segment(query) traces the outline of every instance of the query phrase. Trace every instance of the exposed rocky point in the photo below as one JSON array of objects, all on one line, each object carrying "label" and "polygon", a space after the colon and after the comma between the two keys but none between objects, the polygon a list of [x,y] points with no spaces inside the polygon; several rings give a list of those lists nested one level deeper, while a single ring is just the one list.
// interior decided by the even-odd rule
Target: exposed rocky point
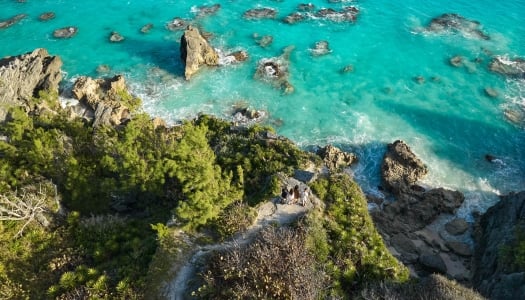
[{"label": "exposed rocky point", "polygon": [[256,43],[260,46],[264,48],[269,46],[273,41],[273,37],[269,35],[259,36],[259,34],[255,33],[254,32],[253,37]]},{"label": "exposed rocky point", "polygon": [[202,65],[213,66],[217,66],[219,63],[219,55],[210,45],[206,39],[202,36],[197,28],[190,25],[187,28],[181,38],[180,49],[182,62],[185,66],[185,79],[188,80],[197,72]]},{"label": "exposed rocky point", "polygon": [[118,125],[129,117],[130,113],[128,107],[130,95],[128,93],[124,77],[120,75],[109,78],[93,79],[86,76],[82,76],[77,79],[72,89],[73,96],[92,111],[94,115],[93,126],[96,127],[100,125]]},{"label": "exposed rocky point", "polygon": [[338,170],[341,168],[348,167],[353,163],[357,161],[357,157],[354,153],[345,152],[336,147],[332,145],[328,145],[319,149],[316,153],[322,158],[329,170],[334,171]]},{"label": "exposed rocky point", "polygon": [[501,74],[509,77],[516,78],[525,78],[525,59],[519,58],[510,59],[498,56],[495,56],[489,65],[489,69],[493,72]]},{"label": "exposed rocky point", "polygon": [[270,8],[256,8],[246,11],[243,15],[244,18],[249,20],[262,19],[272,19],[276,17],[277,13],[276,9]]},{"label": "exposed rocky point", "polygon": [[186,25],[186,21],[179,17],[175,17],[174,19],[166,24],[166,28],[171,31],[177,31],[182,30],[184,29]]},{"label": "exposed rocky point", "polygon": [[321,56],[329,54],[331,52],[328,41],[324,41],[323,39],[323,41],[319,41],[315,43],[314,48],[311,49],[311,54],[314,56]]},{"label": "exposed rocky point", "polygon": [[26,14],[18,14],[8,19],[1,21],[0,22],[0,29],[4,29],[9,27],[19,22],[27,16]]},{"label": "exposed rocky point", "polygon": [[448,32],[459,32],[463,34],[468,36],[472,36],[479,39],[489,40],[491,38],[481,30],[481,26],[478,21],[470,20],[460,15],[453,13],[446,13],[431,20],[430,24],[427,26],[427,30],[433,32],[439,33]]},{"label": "exposed rocky point", "polygon": [[46,13],[42,13],[39,17],[39,20],[42,21],[48,21],[55,18],[55,13],[53,12],[44,12]]},{"label": "exposed rocky point", "polygon": [[145,34],[150,32],[151,30],[154,26],[152,23],[149,23],[141,27],[140,32]]},{"label": "exposed rocky point", "polygon": [[62,65],[61,59],[57,56],[50,56],[46,49],[39,48],[25,54],[0,59],[0,123],[5,120],[7,109],[12,106],[24,106],[28,111],[34,109],[28,106],[32,97],[38,96],[40,91],[48,91],[58,94],[59,83],[62,79],[62,75],[60,69]]},{"label": "exposed rocky point", "polygon": [[514,263],[512,259],[514,255],[519,255],[516,251],[518,249],[518,233],[525,231],[525,191],[518,193],[512,193],[502,197],[498,203],[489,209],[481,216],[475,232],[475,241],[476,245],[473,258],[473,286],[485,296],[491,299],[499,300],[514,299],[522,299],[525,294],[525,272]]},{"label": "exposed rocky point", "polygon": [[109,41],[114,43],[123,41],[125,38],[117,32],[116,33],[115,31],[110,34]]},{"label": "exposed rocky point", "polygon": [[420,159],[416,157],[407,144],[404,141],[398,140],[387,146],[387,150],[381,168],[382,177],[385,188],[395,194],[398,194],[402,191],[410,190],[409,188],[428,173],[428,169]]},{"label": "exposed rocky point", "polygon": [[53,35],[55,38],[59,38],[63,39],[70,38],[76,35],[78,28],[73,26],[69,26],[67,27],[66,27],[54,30]]}]

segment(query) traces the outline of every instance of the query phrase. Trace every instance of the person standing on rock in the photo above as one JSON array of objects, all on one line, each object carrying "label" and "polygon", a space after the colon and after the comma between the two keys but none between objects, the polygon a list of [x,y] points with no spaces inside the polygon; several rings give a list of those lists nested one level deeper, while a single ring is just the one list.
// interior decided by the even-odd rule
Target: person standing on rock
[{"label": "person standing on rock", "polygon": [[293,203],[297,203],[299,201],[300,197],[299,185],[295,185],[294,189],[293,190]]},{"label": "person standing on rock", "polygon": [[307,187],[305,187],[301,194],[301,205],[304,207],[306,204],[308,200],[309,196],[309,192]]},{"label": "person standing on rock", "polygon": [[291,188],[288,193],[287,198],[287,204],[293,204],[294,202],[294,190]]},{"label": "person standing on rock", "polygon": [[281,191],[281,203],[286,204],[288,203],[288,195],[289,195],[288,191],[286,187],[283,187]]}]

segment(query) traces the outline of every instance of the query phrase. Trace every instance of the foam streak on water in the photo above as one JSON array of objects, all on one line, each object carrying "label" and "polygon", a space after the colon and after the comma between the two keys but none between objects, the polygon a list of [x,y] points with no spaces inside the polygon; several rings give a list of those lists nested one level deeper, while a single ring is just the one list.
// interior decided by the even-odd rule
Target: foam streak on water
[{"label": "foam streak on water", "polygon": [[[352,4],[362,10],[355,23],[334,23],[317,17],[295,25],[284,24],[281,19],[296,10],[296,1],[199,1],[193,0],[165,1],[29,1],[23,2],[0,0],[0,20],[25,12],[28,16],[19,23],[0,31],[0,56],[15,55],[43,47],[62,57],[68,81],[78,75],[98,76],[124,73],[133,92],[142,97],[147,112],[174,122],[203,112],[229,118],[234,105],[245,102],[253,108],[268,111],[268,123],[303,147],[333,143],[358,153],[361,160],[352,172],[367,191],[378,193],[380,162],[387,143],[403,138],[430,168],[425,184],[463,190],[469,199],[459,213],[467,215],[473,210],[484,210],[496,201],[497,195],[525,189],[525,133],[525,85],[523,81],[508,79],[487,70],[492,56],[525,57],[525,22],[520,12],[525,11],[525,1],[404,1],[402,5],[391,1],[342,1],[334,4],[324,0],[311,1],[317,8],[332,8],[338,10]],[[201,70],[189,83],[184,80],[179,48],[180,32],[169,31],[165,27],[176,16],[190,21],[212,34],[211,44],[224,53],[242,49],[250,54],[248,62]],[[253,80],[256,64],[262,58],[277,57],[287,45],[296,45],[290,57],[290,81],[296,89],[292,95],[285,95],[266,83]],[[478,21],[490,40],[479,39],[471,32],[429,33],[425,28],[433,17],[450,12]],[[241,17],[244,11],[256,7],[270,7],[278,10],[277,19],[246,20]],[[57,40],[52,37],[52,30],[67,26],[78,26],[78,34],[70,40]],[[313,58],[311,48],[320,40],[329,41],[330,54]],[[214,15],[197,17],[199,6],[221,3],[221,9]],[[254,33],[273,36],[273,43],[264,49],[253,38]],[[109,43],[108,38],[111,31],[117,31],[127,39],[121,43]],[[56,18],[46,22],[38,22],[38,15],[48,11],[56,12]],[[459,54],[464,58],[462,67],[452,67],[447,60]],[[487,86],[499,93],[495,99],[486,96],[484,90]],[[96,68],[103,64],[110,67],[109,74],[97,74]],[[154,26],[148,34],[140,34],[140,28],[149,22]],[[499,161],[490,164],[484,158],[486,154],[495,155]],[[342,73],[342,68],[351,64],[354,72]]]}]

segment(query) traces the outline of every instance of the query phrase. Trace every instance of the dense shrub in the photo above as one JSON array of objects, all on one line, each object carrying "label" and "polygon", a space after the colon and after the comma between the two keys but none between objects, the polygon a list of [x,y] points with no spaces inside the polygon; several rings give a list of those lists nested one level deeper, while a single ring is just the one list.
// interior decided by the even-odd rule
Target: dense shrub
[{"label": "dense shrub", "polygon": [[[389,279],[391,280],[404,281],[408,279],[408,270],[392,256],[385,246],[381,237],[375,228],[367,209],[367,204],[364,196],[358,185],[345,174],[339,174],[318,180],[312,186],[312,190],[326,202],[325,221],[324,225],[326,232],[329,251],[327,264],[329,273],[332,278],[335,293],[342,293],[346,295],[353,295],[360,286],[369,281]],[[317,239],[317,248],[321,249],[328,248],[322,245],[322,240]]]},{"label": "dense shrub", "polygon": [[202,273],[202,279],[204,283],[193,295],[200,299],[317,299],[325,284],[325,277],[312,253],[306,249],[306,235],[303,228],[276,227],[270,227],[260,232],[255,241],[246,246],[240,246],[221,252],[214,253]]}]

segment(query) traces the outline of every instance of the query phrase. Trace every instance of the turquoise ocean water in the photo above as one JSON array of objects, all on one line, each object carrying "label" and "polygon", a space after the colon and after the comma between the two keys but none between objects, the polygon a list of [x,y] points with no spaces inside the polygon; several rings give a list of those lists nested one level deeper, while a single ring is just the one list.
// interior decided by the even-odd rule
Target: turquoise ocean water
[{"label": "turquoise ocean water", "polygon": [[[235,104],[245,103],[252,108],[268,112],[266,123],[271,124],[282,134],[306,148],[331,143],[358,154],[361,162],[351,170],[366,192],[379,194],[379,170],[386,143],[404,139],[430,168],[425,184],[462,190],[468,198],[458,214],[468,217],[473,210],[483,211],[497,200],[497,195],[525,189],[525,122],[512,123],[503,112],[510,110],[525,112],[525,81],[508,79],[488,71],[487,65],[494,54],[511,58],[525,56],[525,1],[466,1],[408,0],[401,2],[384,1],[339,1],[317,0],[310,2],[318,8],[342,8],[353,4],[361,10],[355,24],[314,19],[292,25],[282,23],[282,18],[296,10],[299,1],[201,1],[193,0],[93,1],[0,1],[0,21],[21,13],[28,14],[21,22],[0,31],[0,57],[24,53],[40,46],[63,58],[66,83],[80,75],[101,76],[95,71],[102,63],[111,67],[110,74],[124,73],[132,91],[142,98],[147,112],[174,122],[205,112],[229,119]],[[243,49],[251,56],[245,63],[200,70],[188,83],[182,78],[183,67],[180,61],[179,42],[182,32],[170,32],[164,26],[175,17],[185,18],[212,34],[211,45],[225,53]],[[290,45],[296,46],[290,57],[290,80],[296,91],[289,95],[253,78],[257,62],[263,58],[279,56],[283,48]],[[433,18],[444,13],[456,13],[479,22],[491,39],[484,40],[462,33],[429,33],[422,29]],[[270,7],[278,10],[277,19],[246,20],[241,17],[244,11],[257,7]],[[79,33],[71,39],[59,40],[52,37],[53,29],[77,25]],[[312,57],[310,49],[319,40],[329,41],[331,53],[321,57]],[[221,8],[215,15],[199,17],[197,7],[221,3]],[[273,43],[264,49],[254,41],[253,33],[273,36]],[[456,54],[465,57],[465,65],[459,68],[453,67],[447,61]],[[109,43],[108,38],[112,31],[117,31],[126,38],[122,43]],[[38,21],[38,15],[48,11],[56,12],[56,17],[46,22]],[[496,98],[486,97],[484,87],[494,88],[499,94]],[[148,23],[155,25],[148,34],[141,33],[139,28]],[[500,158],[496,163],[488,163],[484,157],[487,153]],[[339,71],[346,65],[353,65],[354,72],[343,74]],[[417,76],[425,77],[425,82],[421,84],[413,80]]]}]

